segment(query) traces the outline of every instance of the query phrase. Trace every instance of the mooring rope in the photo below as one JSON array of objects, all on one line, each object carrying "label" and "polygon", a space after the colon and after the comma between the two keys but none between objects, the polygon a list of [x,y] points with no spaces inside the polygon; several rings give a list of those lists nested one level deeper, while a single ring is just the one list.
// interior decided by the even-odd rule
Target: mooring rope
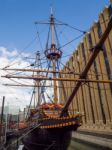
[{"label": "mooring rope", "polygon": [[18,138],[17,140],[10,144],[9,144],[5,149],[3,145],[0,149],[0,150],[4,150],[3,149],[7,150],[10,146],[15,144],[21,140],[35,129],[39,127],[41,125],[40,123],[37,127],[37,125],[33,128],[30,130],[25,134]]}]

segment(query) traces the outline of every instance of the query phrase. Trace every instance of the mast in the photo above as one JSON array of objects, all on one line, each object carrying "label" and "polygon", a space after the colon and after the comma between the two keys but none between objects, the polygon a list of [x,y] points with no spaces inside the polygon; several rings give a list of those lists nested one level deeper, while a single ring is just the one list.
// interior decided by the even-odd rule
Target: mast
[{"label": "mast", "polygon": [[[50,21],[51,31],[51,50],[55,52],[55,45],[56,47],[54,40],[54,18],[52,13],[51,15]],[[56,81],[54,81],[54,101],[56,104],[58,100],[57,96],[57,92]],[[53,78],[56,78],[56,72],[55,74],[56,68],[56,60],[54,59],[52,59],[53,71],[54,71],[53,76]]]},{"label": "mast", "polygon": [[[53,75],[53,79],[54,78],[58,77],[56,75],[56,65],[59,58],[61,57],[62,53],[56,46],[55,41],[55,33],[56,35],[55,31],[56,33],[55,26],[55,19],[53,15],[52,8],[51,9],[50,23],[51,37],[51,43],[50,50],[47,46],[45,52],[45,56],[46,56],[48,60],[52,62]],[[57,103],[58,102],[57,89],[57,81],[55,80],[53,81],[54,89],[54,102]],[[48,44],[47,45],[48,47]]]},{"label": "mast", "polygon": [[[34,108],[37,104],[38,107],[40,103],[40,81],[39,80],[35,80],[34,82],[35,86],[38,86],[33,88],[35,88],[34,91]],[[35,67],[36,65],[39,70],[40,62],[40,54],[38,50],[36,54]],[[36,72],[36,74],[38,77],[40,73],[38,72]]]},{"label": "mast", "polygon": [[[57,71],[58,65],[58,61],[61,57],[62,55],[62,51],[60,50],[59,43],[56,30],[56,25],[64,25],[61,23],[59,23],[55,21],[55,18],[53,14],[52,7],[51,9],[51,13],[50,18],[48,22],[35,22],[35,24],[45,24],[49,25],[48,38],[46,43],[46,47],[44,53],[49,63],[49,65],[47,69],[42,70],[42,68],[26,69],[13,69],[16,71],[31,71],[33,72],[32,79],[34,79],[34,98],[36,101],[36,102],[38,106],[41,102],[40,103],[41,97],[45,102],[44,93],[44,87],[42,88],[39,87],[45,82],[43,82],[44,78],[46,80],[48,79],[45,77],[50,73],[49,79],[51,78],[55,79],[50,81],[53,83],[53,87],[54,103],[57,103],[58,101],[58,95],[57,84],[58,80],[54,80],[59,76],[60,73],[68,74],[68,72],[65,72],[65,73],[58,70]],[[40,59],[40,55],[37,51],[35,65],[39,66]],[[43,74],[42,73],[45,75],[45,71],[46,72],[46,76],[41,75]],[[10,78],[8,75],[6,78]],[[49,37],[51,38],[49,42]],[[48,69],[51,67],[52,67],[52,69]],[[6,68],[2,70],[4,70],[8,69]],[[74,72],[69,72],[70,74]],[[37,78],[35,81],[35,77]],[[35,102],[34,100],[34,104],[35,106]],[[52,72],[52,77],[51,75]],[[10,71],[10,68],[9,69]]]}]

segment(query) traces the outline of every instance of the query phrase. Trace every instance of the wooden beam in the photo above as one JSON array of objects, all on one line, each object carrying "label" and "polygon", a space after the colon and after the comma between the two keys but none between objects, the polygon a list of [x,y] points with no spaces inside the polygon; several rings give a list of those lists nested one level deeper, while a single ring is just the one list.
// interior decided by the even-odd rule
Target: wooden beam
[{"label": "wooden beam", "polygon": [[[1,85],[8,86],[14,86],[27,87],[42,87],[40,88],[44,87],[49,88],[53,88],[53,86],[40,86],[32,85],[20,84],[3,84]],[[75,88],[73,87],[65,86],[65,88]],[[57,88],[64,88],[61,86],[57,86]]]},{"label": "wooden beam", "polygon": [[22,69],[10,68],[6,68],[1,70],[13,71],[17,71],[30,72],[41,72],[54,73],[67,74],[71,74],[80,75],[80,73],[77,73],[73,71],[66,71],[68,72],[60,71],[56,71],[43,69]]},{"label": "wooden beam", "polygon": [[100,80],[90,79],[76,78],[78,79],[72,78],[53,78],[43,77],[31,76],[27,77],[29,76],[12,76],[8,75],[6,76],[2,76],[0,77],[11,78],[25,79],[41,80],[45,80],[58,81],[69,81],[74,82],[72,81],[77,82],[89,82],[102,83],[112,83],[112,80]]}]

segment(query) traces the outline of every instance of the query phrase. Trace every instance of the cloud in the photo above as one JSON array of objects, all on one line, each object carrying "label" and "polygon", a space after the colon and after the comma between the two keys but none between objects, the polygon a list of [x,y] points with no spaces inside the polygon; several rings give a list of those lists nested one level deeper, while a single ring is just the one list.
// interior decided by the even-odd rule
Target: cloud
[{"label": "cloud", "polygon": [[[9,71],[7,72],[3,70],[0,70],[0,106],[2,103],[2,99],[4,95],[5,97],[5,105],[8,105],[11,109],[12,111],[13,109],[13,113],[16,113],[18,109],[19,108],[23,109],[25,106],[29,104],[31,93],[32,92],[31,88],[27,89],[19,87],[15,87],[5,86],[2,84],[9,83],[7,84],[13,83],[15,83],[11,81],[6,78],[1,78],[1,76],[5,75],[12,72]],[[16,57],[18,54],[18,52],[19,51],[15,50],[10,51],[4,47],[0,47],[0,68],[4,68],[4,67],[12,65],[11,66],[11,67],[16,68],[23,68],[30,65],[31,64],[27,61],[19,57],[20,58]],[[21,83],[25,83],[30,82],[31,84],[31,81],[26,80],[24,81],[18,81]],[[25,54],[25,53],[21,55],[27,56],[30,55],[29,54]],[[19,80],[15,79],[13,80],[17,81]],[[14,60],[14,56],[15,57],[17,58]],[[12,63],[12,57],[14,61],[13,61]]]},{"label": "cloud", "polygon": [[4,47],[0,47],[0,53],[1,57],[8,57],[6,58],[11,57],[12,57],[16,56],[18,52],[16,51],[18,50],[9,51]]},{"label": "cloud", "polygon": [[[6,78],[1,78],[1,76],[7,75],[12,73],[12,71],[0,70],[0,105],[1,105],[3,96],[5,96],[6,101],[5,104],[6,105],[11,108],[10,109],[9,112],[16,113],[17,113],[19,108],[22,109],[29,105],[32,93],[33,88],[20,87],[10,86],[5,86],[2,84],[18,84],[18,81],[21,84],[32,84],[35,82],[31,80],[17,79],[12,79],[10,80]],[[1,68],[26,68],[26,66],[30,66],[31,63],[30,63],[25,59],[23,57],[17,57],[18,55],[20,56],[20,54],[18,52],[18,50],[11,50],[11,51],[4,47],[0,47],[0,60]],[[49,100],[54,98],[53,97],[53,89],[51,88],[46,88],[46,93],[48,93],[44,95],[47,102],[52,102]],[[52,81],[46,81],[46,84],[49,86],[53,86],[53,85]],[[31,71],[30,73],[29,71],[28,74],[24,73],[18,74],[16,75],[32,75]],[[27,57],[31,54],[28,53],[22,53],[22,56]],[[14,71],[13,71],[13,74],[18,73]],[[48,98],[49,95],[50,99]]]}]

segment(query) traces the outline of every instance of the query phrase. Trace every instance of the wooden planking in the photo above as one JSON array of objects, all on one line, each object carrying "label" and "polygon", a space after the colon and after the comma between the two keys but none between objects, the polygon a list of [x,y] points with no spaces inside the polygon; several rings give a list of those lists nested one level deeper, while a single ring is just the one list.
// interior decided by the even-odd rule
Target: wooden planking
[{"label": "wooden planking", "polygon": [[[75,103],[77,106],[77,110],[81,113],[85,114],[84,107],[84,105],[82,105],[82,99],[83,95],[82,90],[82,86],[77,93],[75,97],[76,99],[75,98]],[[79,67],[77,63],[77,56],[75,52],[73,55],[73,67],[75,72],[79,72]],[[82,120],[84,124],[85,122],[85,118],[83,116]],[[76,84],[76,82],[74,82],[74,87]],[[75,77],[77,75],[74,75],[74,79]]]},{"label": "wooden planking", "polygon": [[[96,97],[94,89],[90,87],[93,87],[93,82],[92,84],[91,82],[87,84],[87,85],[89,89],[90,97],[91,108],[92,114],[93,123],[97,123],[98,121],[98,117],[96,103]],[[87,37],[88,39],[87,35],[88,34],[86,34],[83,40],[84,42],[84,52],[82,53],[85,53],[86,63],[88,61],[89,57],[89,55],[90,51],[88,50],[89,48],[87,45]],[[86,77],[93,78],[94,80],[94,76],[92,76],[93,73],[90,69],[89,74],[91,74]],[[93,70],[93,67],[92,68]]]},{"label": "wooden planking", "polygon": [[[75,113],[76,108],[77,110],[76,97],[74,97],[73,102],[72,100],[71,107],[72,115],[76,114]],[[72,58],[71,56],[69,63],[69,69],[72,70],[73,70],[73,63],[72,65],[73,61],[72,63]],[[74,83],[74,82],[71,82],[69,83],[71,88],[70,89],[70,95],[73,89]],[[73,78],[73,75],[69,75],[70,78]],[[75,98],[75,102],[74,100]]]},{"label": "wooden planking", "polygon": [[[112,117],[112,86],[111,84],[97,83],[88,83],[88,85],[82,85],[79,89],[74,99],[72,104],[72,108],[77,108],[80,112],[84,112],[85,116],[85,118],[83,118],[83,126],[85,126],[89,128],[93,127],[95,123],[95,127],[101,128],[108,127],[104,129],[111,129]],[[110,6],[109,8],[105,8],[99,17],[99,21],[93,24],[91,28],[89,33],[86,33],[82,41],[74,52],[72,57],[69,60],[69,67],[71,70],[75,70],[77,72],[81,72],[86,64],[89,58],[92,51],[88,50],[93,46],[94,47],[99,40],[99,34],[100,32],[104,32],[108,23],[109,19],[112,14],[111,15],[110,12]],[[105,80],[112,79],[112,30],[109,35],[104,44],[105,51],[101,51],[98,55],[90,69],[88,77],[95,80],[99,79],[100,80]],[[68,77],[74,78],[77,76],[73,75],[72,75]],[[71,86],[75,86],[76,83],[71,83]],[[108,66],[106,62],[106,61],[108,61]],[[91,40],[90,42],[90,38],[91,36]],[[69,94],[71,93],[70,91]],[[112,9],[111,12],[112,13]]]},{"label": "wooden planking", "polygon": [[[91,114],[89,107],[90,106],[88,102],[89,97],[88,94],[88,88],[87,90],[86,85],[83,84],[80,88],[82,87],[83,94],[85,106],[85,110],[86,114],[85,112],[86,117],[86,121],[88,121],[85,123],[90,124],[91,120],[90,116]],[[78,72],[81,72],[83,69],[85,65],[84,61],[85,61],[82,55],[82,49],[81,51],[82,47],[81,46],[82,42],[78,47],[76,55],[77,65],[79,69]],[[80,91],[79,92],[80,94]]]},{"label": "wooden planking", "polygon": [[[107,96],[105,90],[101,90],[101,89],[105,89],[105,85],[102,83],[103,84],[99,84],[100,88],[101,96],[104,109],[105,113],[107,123],[108,122],[110,121],[109,111],[108,110],[108,106],[106,102],[107,98]],[[102,70],[100,56],[101,58],[101,52],[100,52],[97,57],[95,61],[96,61],[96,67],[99,74],[102,74]],[[95,34],[97,31],[97,27],[95,23],[94,25],[91,29],[91,33],[90,31],[91,35],[93,44],[94,46],[97,42],[96,39]],[[99,81],[101,79],[102,81],[103,77],[104,76],[98,76]]]},{"label": "wooden planking", "polygon": [[[103,121],[103,117],[101,103],[101,98],[99,93],[98,84],[100,83],[94,84],[96,83],[90,83],[91,94],[92,93],[93,93],[92,98],[92,103],[94,103],[94,107],[93,112],[94,110],[94,115],[95,123],[101,123],[102,125]],[[91,44],[93,43],[90,43],[90,39],[91,37],[90,33],[87,33],[86,36],[86,48],[88,60],[91,52],[90,49],[92,45]],[[88,76],[92,79],[97,79],[96,76],[94,62],[88,74],[91,74]]]}]

